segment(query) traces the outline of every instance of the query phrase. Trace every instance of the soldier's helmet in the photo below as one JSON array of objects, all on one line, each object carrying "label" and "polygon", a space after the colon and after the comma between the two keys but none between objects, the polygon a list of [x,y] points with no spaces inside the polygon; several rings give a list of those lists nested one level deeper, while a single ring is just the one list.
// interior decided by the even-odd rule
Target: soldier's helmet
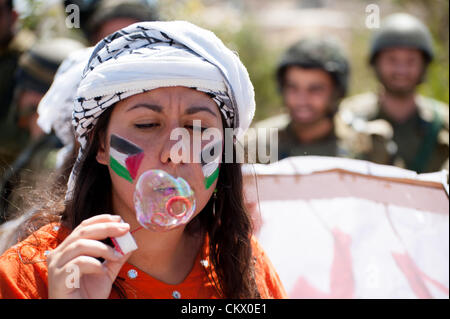
[{"label": "soldier's helmet", "polygon": [[400,47],[415,48],[421,50],[424,55],[426,63],[431,62],[434,56],[431,34],[426,26],[414,16],[404,13],[398,13],[386,17],[381,23],[381,27],[373,34],[370,47],[369,62],[373,65],[376,59],[377,54],[382,50],[387,48]]},{"label": "soldier's helmet", "polygon": [[90,38],[102,24],[112,19],[119,18],[133,18],[139,21],[155,21],[159,19],[159,16],[156,3],[158,1],[138,0],[64,0],[64,6],[74,4],[78,6],[80,11],[80,25],[82,30],[87,37]]},{"label": "soldier's helmet", "polygon": [[45,93],[49,88],[59,65],[69,54],[84,47],[83,44],[75,40],[68,38],[53,38],[55,39],[43,40],[35,43],[29,50],[22,54],[20,58],[16,75],[16,90],[27,89],[33,90],[38,92]]},{"label": "soldier's helmet", "polygon": [[285,74],[287,68],[293,66],[298,66],[302,68],[313,69],[320,69],[325,71],[330,74],[334,81],[340,98],[344,97],[347,93],[350,70],[350,67],[346,56],[340,46],[333,39],[307,38],[299,41],[289,48],[282,57],[277,69],[277,78],[280,90],[282,88]]}]

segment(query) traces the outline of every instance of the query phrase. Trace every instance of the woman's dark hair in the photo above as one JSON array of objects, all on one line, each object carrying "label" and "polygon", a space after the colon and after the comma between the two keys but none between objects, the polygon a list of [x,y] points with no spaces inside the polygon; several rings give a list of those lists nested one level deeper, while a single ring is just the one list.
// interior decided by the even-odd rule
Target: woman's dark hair
[{"label": "woman's dark hair", "polygon": [[[205,207],[186,227],[185,231],[191,234],[208,233],[209,243],[209,258],[217,276],[216,281],[214,276],[209,276],[220,295],[225,298],[260,298],[256,283],[254,273],[254,260],[252,256],[251,239],[253,229],[251,217],[244,205],[243,190],[243,180],[240,163],[222,163],[217,184],[217,198],[215,204],[215,214],[213,214],[214,199],[212,197]],[[75,169],[76,179],[72,199],[67,202],[62,217],[63,224],[73,230],[84,220],[96,215],[105,213],[112,212],[111,181],[107,166],[98,163],[96,159],[97,151],[102,140],[105,141],[107,128],[113,107],[109,107],[99,118],[95,127],[89,136],[89,142],[79,166]],[[122,289],[118,279],[113,285],[120,297],[125,297],[124,289]]]}]

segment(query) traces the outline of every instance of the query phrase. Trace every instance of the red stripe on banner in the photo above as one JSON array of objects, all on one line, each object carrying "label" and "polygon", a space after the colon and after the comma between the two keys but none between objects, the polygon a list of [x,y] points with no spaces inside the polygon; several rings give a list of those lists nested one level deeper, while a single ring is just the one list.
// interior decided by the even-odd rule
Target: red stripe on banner
[{"label": "red stripe on banner", "polygon": [[330,272],[330,283],[329,292],[324,292],[310,284],[306,278],[302,276],[298,278],[292,290],[289,295],[290,298],[309,299],[349,299],[354,297],[355,292],[355,283],[353,277],[353,272],[351,248],[351,236],[345,233],[338,228],[334,228],[332,231],[334,242],[334,254]]},{"label": "red stripe on banner", "polygon": [[423,281],[428,281],[448,296],[449,294],[449,289],[445,287],[445,285],[433,279],[423,272],[415,263],[408,253],[396,253],[392,252],[392,255],[397,265],[404,274],[412,290],[417,297],[423,299],[429,299],[433,298],[429,290]]}]

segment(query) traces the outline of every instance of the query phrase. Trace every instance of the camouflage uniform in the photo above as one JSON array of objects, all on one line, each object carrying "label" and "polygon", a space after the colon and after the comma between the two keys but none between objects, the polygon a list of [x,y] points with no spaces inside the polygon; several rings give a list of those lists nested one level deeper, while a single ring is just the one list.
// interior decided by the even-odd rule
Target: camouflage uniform
[{"label": "camouflage uniform", "polygon": [[[368,155],[368,159],[383,164],[391,164],[421,172],[428,172],[437,171],[443,168],[448,169],[449,143],[449,114],[448,105],[434,99],[420,95],[415,95],[416,112],[405,122],[401,124],[392,121],[383,111],[377,94],[369,92],[346,99],[341,103],[339,116],[346,125],[349,130],[358,131],[359,127],[371,126],[374,121],[383,122],[385,126],[388,125],[392,135],[388,144],[389,154],[384,154],[376,150],[371,150]],[[384,19],[382,26],[373,36],[371,46],[369,60],[373,66],[378,53],[385,48],[398,47],[404,47],[417,48],[423,52],[426,65],[433,59],[433,52],[431,36],[425,25],[415,18],[406,14],[396,14]]]},{"label": "camouflage uniform", "polygon": [[[389,156],[389,139],[392,135],[392,131],[387,123],[380,121],[374,121],[369,125],[362,127],[358,130],[353,130],[338,116],[333,117],[334,125],[334,129],[329,135],[313,143],[306,144],[299,141],[293,129],[291,120],[289,114],[281,114],[256,123],[252,127],[256,129],[263,128],[267,129],[274,128],[278,129],[278,160],[288,157],[306,155],[341,157],[368,160],[375,160],[379,157]],[[252,144],[256,145],[260,142],[251,138],[246,142],[246,147]],[[264,140],[266,154],[269,154],[269,137]],[[261,162],[257,156],[256,161]],[[249,161],[255,161],[252,157]]]},{"label": "camouflage uniform", "polygon": [[436,100],[418,94],[415,99],[417,110],[405,123],[399,124],[394,122],[385,114],[380,106],[378,96],[372,92],[368,92],[350,98],[343,101],[341,105],[340,115],[345,119],[347,124],[354,129],[363,123],[366,125],[376,120],[381,120],[391,127],[393,134],[390,143],[392,151],[390,155],[386,154],[384,156],[373,151],[369,152],[368,157],[369,160],[383,164],[391,164],[420,172],[431,172],[443,169],[448,169],[449,143],[449,112],[448,105]]},{"label": "camouflage uniform", "polygon": [[[379,144],[380,148],[386,148],[384,135],[386,135],[384,126],[371,127],[372,131],[368,132],[364,130],[357,132],[348,129],[344,124],[341,119],[335,116],[339,102],[346,95],[350,70],[347,60],[340,48],[333,41],[314,39],[304,39],[290,47],[282,58],[277,71],[278,84],[281,92],[283,83],[284,71],[291,66],[299,66],[305,68],[321,69],[329,73],[335,83],[337,94],[335,101],[330,107],[328,116],[333,120],[333,129],[329,135],[311,143],[306,144],[299,141],[293,128],[293,124],[288,114],[278,115],[253,124],[253,128],[278,128],[278,160],[288,157],[304,155],[333,156],[366,159],[365,153],[371,148],[372,144]],[[268,138],[265,142],[266,154],[269,153]],[[247,146],[257,142],[252,138],[247,142]],[[372,136],[379,136],[373,140]],[[258,157],[256,161],[261,162]]]}]

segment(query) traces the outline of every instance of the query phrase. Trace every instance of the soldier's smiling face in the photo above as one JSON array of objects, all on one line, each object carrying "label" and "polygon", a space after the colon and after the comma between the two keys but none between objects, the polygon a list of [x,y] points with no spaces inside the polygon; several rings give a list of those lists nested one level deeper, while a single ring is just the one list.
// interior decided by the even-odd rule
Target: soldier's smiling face
[{"label": "soldier's smiling face", "polygon": [[393,93],[400,94],[408,94],[415,90],[415,88],[420,82],[425,68],[425,64],[422,52],[418,49],[406,48],[389,48],[381,51],[378,55],[376,61],[376,71],[380,80],[387,90]]},{"label": "soldier's smiling face", "polygon": [[301,124],[311,124],[316,122],[327,116],[330,112],[334,97],[335,85],[333,80],[328,73],[320,69],[308,69],[295,66],[291,66],[286,71],[284,76],[283,95],[284,102],[290,113],[292,120]]}]

